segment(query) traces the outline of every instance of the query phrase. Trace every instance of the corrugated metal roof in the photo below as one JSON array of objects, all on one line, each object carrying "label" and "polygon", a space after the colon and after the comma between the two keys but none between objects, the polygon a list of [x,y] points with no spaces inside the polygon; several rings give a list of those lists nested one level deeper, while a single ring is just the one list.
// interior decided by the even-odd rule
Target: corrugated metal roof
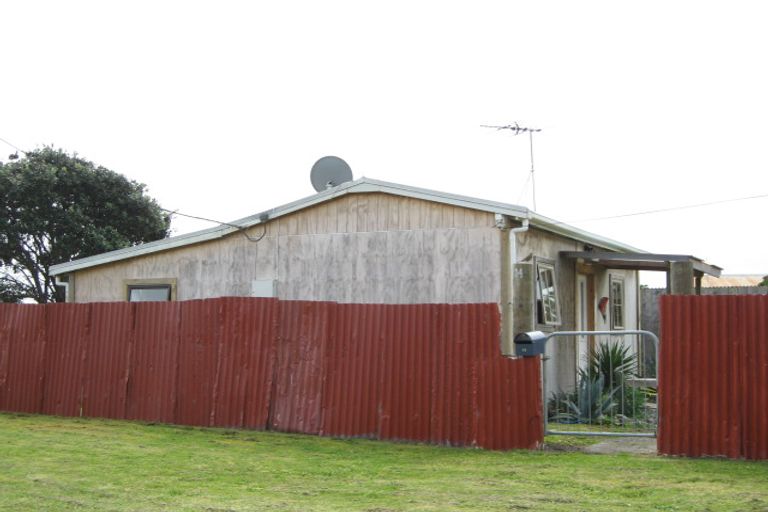
[{"label": "corrugated metal roof", "polygon": [[249,228],[318,204],[329,201],[348,194],[375,192],[430,201],[507,216],[518,220],[529,219],[530,226],[610,250],[621,252],[645,252],[636,248],[565,224],[538,214],[525,207],[392,183],[370,179],[364,177],[359,179],[299,200],[260,213],[211,228],[76,260],[52,266],[49,273],[55,276],[91,267],[221,238],[238,231]]}]

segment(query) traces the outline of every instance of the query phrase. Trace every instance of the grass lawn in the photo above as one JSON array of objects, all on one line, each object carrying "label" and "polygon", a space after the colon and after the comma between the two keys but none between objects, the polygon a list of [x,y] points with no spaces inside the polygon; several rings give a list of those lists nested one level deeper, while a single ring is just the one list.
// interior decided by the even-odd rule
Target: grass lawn
[{"label": "grass lawn", "polygon": [[75,510],[126,511],[153,510],[228,511],[272,510],[289,511],[320,510],[388,511],[393,510],[481,510],[485,511],[560,510],[768,510],[768,463],[705,459],[699,460],[625,455],[594,455],[577,452],[499,452],[356,440],[337,440],[289,434],[178,427],[103,420],[0,414],[0,510]]}]

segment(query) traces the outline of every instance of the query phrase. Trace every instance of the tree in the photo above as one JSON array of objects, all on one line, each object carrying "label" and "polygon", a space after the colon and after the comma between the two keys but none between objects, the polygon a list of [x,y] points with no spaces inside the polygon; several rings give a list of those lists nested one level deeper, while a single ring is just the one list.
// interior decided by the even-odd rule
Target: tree
[{"label": "tree", "polygon": [[169,233],[170,220],[154,199],[145,195],[145,185],[129,180],[120,174],[58,149],[46,147],[25,154],[24,158],[0,166],[0,301],[15,302],[27,297],[41,303],[57,300],[55,282],[49,273],[50,266],[68,261],[167,237]]}]

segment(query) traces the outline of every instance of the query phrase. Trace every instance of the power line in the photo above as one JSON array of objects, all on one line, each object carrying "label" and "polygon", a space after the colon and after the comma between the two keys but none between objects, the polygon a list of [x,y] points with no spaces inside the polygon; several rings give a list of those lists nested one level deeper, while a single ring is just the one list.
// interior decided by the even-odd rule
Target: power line
[{"label": "power line", "polygon": [[266,234],[266,224],[263,224],[263,233],[256,237],[251,237],[246,231],[248,227],[241,226],[230,223],[193,215],[182,213],[177,210],[171,210],[160,207],[161,210],[170,214],[171,215],[176,215],[198,220],[210,222],[234,228],[242,232],[245,237],[252,242],[259,242]]},{"label": "power line", "polygon": [[26,155],[28,154],[27,152],[21,149],[17,146],[6,140],[0,137],[0,141],[4,142],[6,144],[15,149],[17,153],[15,155],[11,155],[8,159],[14,160],[18,158],[18,152],[20,152]]},{"label": "power line", "polygon": [[172,210],[164,208],[159,208],[163,211],[168,213],[172,215],[176,215],[185,217],[209,222],[236,228],[241,229],[243,227],[233,224],[212,219],[188,214],[182,213],[177,210]]},{"label": "power line", "polygon": [[768,194],[759,194],[761,195],[748,196],[744,197],[727,199],[695,204],[672,207],[649,210],[609,216],[569,221],[571,223],[586,222],[615,219],[636,216],[674,211],[703,207],[720,204],[763,198],[767,198]]}]

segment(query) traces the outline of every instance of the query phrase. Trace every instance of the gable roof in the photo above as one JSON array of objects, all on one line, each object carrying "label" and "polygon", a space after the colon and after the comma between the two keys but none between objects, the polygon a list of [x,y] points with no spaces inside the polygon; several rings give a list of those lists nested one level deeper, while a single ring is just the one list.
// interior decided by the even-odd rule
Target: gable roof
[{"label": "gable roof", "polygon": [[381,181],[363,177],[316,194],[260,213],[211,228],[75,260],[52,266],[49,273],[55,276],[96,266],[181,247],[222,238],[228,235],[269,221],[346,195],[360,193],[381,193],[424,200],[507,216],[519,221],[528,219],[529,226],[612,251],[625,252],[645,252],[631,246],[581,230],[538,214],[525,207]]}]

